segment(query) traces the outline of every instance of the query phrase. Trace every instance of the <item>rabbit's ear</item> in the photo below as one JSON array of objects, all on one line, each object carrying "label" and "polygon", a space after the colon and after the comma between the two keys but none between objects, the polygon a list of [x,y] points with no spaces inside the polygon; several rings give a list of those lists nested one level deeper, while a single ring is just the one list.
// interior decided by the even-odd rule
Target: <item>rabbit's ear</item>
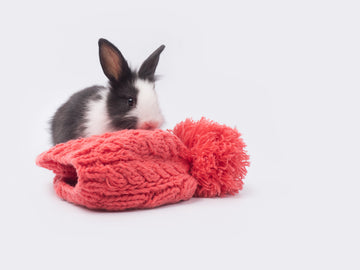
[{"label": "rabbit's ear", "polygon": [[159,61],[159,58],[162,51],[164,50],[165,46],[166,45],[162,45],[152,53],[143,63],[140,68],[138,72],[138,74],[140,78],[154,80],[154,74]]},{"label": "rabbit's ear", "polygon": [[98,42],[99,46],[99,56],[101,65],[104,73],[111,82],[118,82],[131,73],[130,69],[126,61],[119,50],[111,43],[108,40],[100,38]]}]

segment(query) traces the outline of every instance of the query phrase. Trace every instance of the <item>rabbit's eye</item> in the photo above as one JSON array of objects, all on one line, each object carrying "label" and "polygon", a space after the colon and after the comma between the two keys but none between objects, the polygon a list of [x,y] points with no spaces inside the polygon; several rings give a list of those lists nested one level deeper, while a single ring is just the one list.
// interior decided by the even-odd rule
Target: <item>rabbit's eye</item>
[{"label": "rabbit's eye", "polygon": [[128,105],[131,107],[135,106],[134,105],[134,99],[133,98],[129,98],[128,101]]}]

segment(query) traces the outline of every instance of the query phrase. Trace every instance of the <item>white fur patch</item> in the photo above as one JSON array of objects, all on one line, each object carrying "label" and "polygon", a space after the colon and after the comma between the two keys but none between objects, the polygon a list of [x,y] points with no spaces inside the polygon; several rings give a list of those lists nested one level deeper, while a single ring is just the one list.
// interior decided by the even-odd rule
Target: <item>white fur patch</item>
[{"label": "white fur patch", "polygon": [[163,124],[164,120],[159,107],[157,96],[155,91],[155,87],[154,83],[146,80],[140,79],[136,79],[134,84],[136,88],[137,88],[139,92],[137,98],[137,103],[135,108],[131,112],[130,110],[129,116],[134,116],[138,118],[138,123],[137,128],[141,128],[148,123],[156,123],[158,128]]},{"label": "white fur patch", "polygon": [[109,89],[103,89],[98,92],[102,99],[92,100],[89,102],[88,107],[85,118],[86,120],[84,133],[85,137],[101,134],[108,132],[114,131],[111,126],[111,121],[108,115],[106,103]]}]

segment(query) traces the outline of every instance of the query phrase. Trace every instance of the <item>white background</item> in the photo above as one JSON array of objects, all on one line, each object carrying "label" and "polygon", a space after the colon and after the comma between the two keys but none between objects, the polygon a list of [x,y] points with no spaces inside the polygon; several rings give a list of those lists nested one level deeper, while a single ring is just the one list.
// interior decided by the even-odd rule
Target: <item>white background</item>
[{"label": "white background", "polygon": [[[359,210],[360,202],[359,146],[360,86],[360,5],[358,1],[278,1],[97,1],[63,1],[56,2],[47,1],[2,1],[0,5],[1,137],[0,269],[346,269],[359,269],[360,232]],[[170,128],[187,117],[198,119],[203,116],[238,128],[247,144],[252,163],[243,189],[238,196],[219,199],[196,199],[155,209],[113,213],[93,212],[58,199],[52,188],[52,172],[35,166],[35,157],[50,147],[48,121],[58,106],[74,92],[90,85],[107,83],[98,62],[97,41],[100,37],[107,38],[118,46],[133,67],[138,67],[145,58],[162,43],[167,46],[161,57],[157,73],[163,76],[156,86],[163,113],[167,120],[164,128]]]}]

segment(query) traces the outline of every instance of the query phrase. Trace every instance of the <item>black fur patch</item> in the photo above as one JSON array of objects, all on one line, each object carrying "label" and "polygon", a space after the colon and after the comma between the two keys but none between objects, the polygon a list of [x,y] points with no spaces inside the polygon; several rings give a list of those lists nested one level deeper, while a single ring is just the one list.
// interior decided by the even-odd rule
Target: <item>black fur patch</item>
[{"label": "black fur patch", "polygon": [[[110,87],[110,92],[108,96],[107,102],[107,106],[108,112],[111,122],[115,129],[127,129],[136,128],[137,123],[137,119],[134,117],[125,117],[130,111],[136,107],[138,93],[138,89],[135,89],[134,82],[137,77],[133,72],[131,76],[121,82],[116,84],[112,83]],[[133,99],[133,103],[130,107],[129,99]]]}]

